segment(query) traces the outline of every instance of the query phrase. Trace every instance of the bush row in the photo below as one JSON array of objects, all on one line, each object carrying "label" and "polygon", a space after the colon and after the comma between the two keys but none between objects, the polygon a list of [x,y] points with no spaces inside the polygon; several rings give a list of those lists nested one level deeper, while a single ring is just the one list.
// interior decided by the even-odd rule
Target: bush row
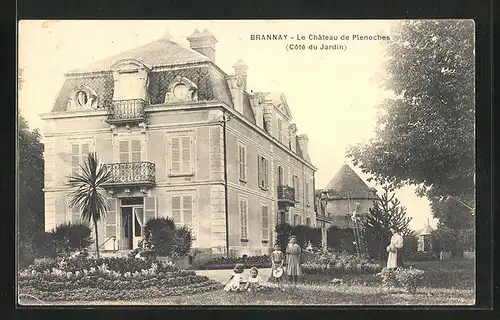
[{"label": "bush row", "polygon": [[234,268],[236,264],[243,264],[247,268],[254,266],[258,268],[271,268],[271,259],[269,255],[253,256],[248,256],[244,255],[241,257],[229,257],[231,258],[223,257],[219,257],[208,261],[199,267],[199,269],[206,270],[230,269]]},{"label": "bush row", "polygon": [[322,275],[357,274],[374,274],[383,269],[379,264],[365,258],[345,253],[330,253],[328,254],[323,254],[312,260],[303,264],[302,267],[303,272],[307,274],[318,275]]}]

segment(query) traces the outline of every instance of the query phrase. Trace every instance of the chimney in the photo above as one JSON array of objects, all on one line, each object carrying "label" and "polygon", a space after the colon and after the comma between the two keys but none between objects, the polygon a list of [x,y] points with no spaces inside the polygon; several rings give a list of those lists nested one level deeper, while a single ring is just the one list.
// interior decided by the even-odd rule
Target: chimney
[{"label": "chimney", "polygon": [[296,124],[290,124],[289,127],[289,146],[292,151],[295,152],[297,151],[296,145],[297,141],[296,136],[297,131],[297,127]]},{"label": "chimney", "polygon": [[245,91],[247,90],[247,73],[248,67],[245,62],[241,59],[239,59],[239,60],[234,63],[236,64],[233,64],[234,75],[236,76],[238,85],[240,87]]},{"label": "chimney", "polygon": [[306,134],[302,134],[298,136],[298,142],[302,151],[303,158],[309,161],[308,146],[309,139],[307,135]]},{"label": "chimney", "polygon": [[207,57],[213,62],[215,63],[215,44],[217,43],[217,39],[206,29],[200,32],[197,28],[187,39],[190,43],[190,48]]}]

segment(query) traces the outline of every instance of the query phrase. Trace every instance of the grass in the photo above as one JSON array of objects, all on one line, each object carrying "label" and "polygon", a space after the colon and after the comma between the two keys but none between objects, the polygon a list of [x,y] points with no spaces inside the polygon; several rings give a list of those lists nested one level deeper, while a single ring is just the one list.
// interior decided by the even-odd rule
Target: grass
[{"label": "grass", "polygon": [[[284,291],[279,290],[274,283],[265,284],[268,288],[265,292],[247,293],[238,294],[221,291],[174,297],[161,297],[136,301],[117,301],[73,302],[61,301],[50,304],[55,305],[196,305],[317,305],[457,305],[471,305],[475,302],[474,279],[474,260],[453,260],[449,261],[433,261],[406,263],[406,265],[425,270],[426,274],[424,279],[416,294],[409,294],[400,289],[389,292],[380,285],[380,280],[372,275],[351,275],[337,276],[345,282],[339,286],[328,283],[334,276],[310,276],[304,277],[303,282],[295,287],[287,284],[283,285]],[[38,304],[27,297],[19,300],[23,304]],[[217,280],[222,281],[227,277],[223,273]],[[261,272],[264,277],[266,272]]]}]

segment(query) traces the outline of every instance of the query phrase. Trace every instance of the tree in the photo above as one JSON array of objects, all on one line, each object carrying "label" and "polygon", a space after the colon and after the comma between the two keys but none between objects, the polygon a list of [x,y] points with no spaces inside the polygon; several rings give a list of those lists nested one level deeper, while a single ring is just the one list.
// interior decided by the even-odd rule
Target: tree
[{"label": "tree", "polygon": [[99,259],[99,248],[97,223],[104,218],[109,207],[108,201],[99,190],[102,189],[103,184],[107,183],[111,178],[111,172],[106,167],[99,163],[96,153],[89,153],[86,161],[80,166],[83,173],[73,173],[70,177],[70,183],[73,184],[73,189],[70,195],[71,199],[69,203],[70,208],[74,208],[81,212],[82,221],[92,222],[94,226],[96,255]]},{"label": "tree", "polygon": [[401,205],[400,201],[396,198],[394,193],[390,194],[390,188],[384,185],[384,192],[381,196],[376,194],[377,199],[373,202],[373,207],[369,209],[369,213],[362,222],[365,240],[367,244],[369,255],[373,258],[384,259],[386,255],[386,247],[389,243],[392,235],[390,231],[390,227],[395,227],[404,238],[409,238],[413,236],[413,231],[409,228],[409,224],[412,218],[406,216],[406,208]]},{"label": "tree", "polygon": [[44,148],[41,139],[41,135],[37,129],[30,130],[27,122],[19,113],[18,118],[18,205],[18,231],[20,241],[28,241],[34,234],[43,230],[44,226],[44,196],[43,192],[44,180],[44,161],[43,154]]},{"label": "tree", "polygon": [[474,134],[475,116],[474,22],[469,20],[420,20],[400,22],[397,24],[386,47],[385,75],[380,79],[382,87],[393,92],[394,97],[383,102],[380,106],[374,138],[365,143],[349,147],[348,155],[365,173],[369,173],[382,183],[389,183],[396,187],[406,184],[419,184],[418,195],[425,195],[433,202],[450,195],[470,204],[474,204],[475,194],[475,138]]}]

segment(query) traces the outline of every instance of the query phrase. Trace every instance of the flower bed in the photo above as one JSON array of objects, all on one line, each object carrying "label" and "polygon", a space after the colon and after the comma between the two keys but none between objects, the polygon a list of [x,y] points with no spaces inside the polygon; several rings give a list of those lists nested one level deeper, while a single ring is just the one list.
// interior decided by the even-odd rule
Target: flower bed
[{"label": "flower bed", "polygon": [[221,257],[210,260],[203,264],[199,266],[199,269],[204,270],[212,270],[229,269],[233,269],[237,263],[241,263],[247,268],[254,266],[257,268],[270,268],[271,264],[270,255],[263,255],[261,256],[253,256],[233,257],[229,258],[225,257]]},{"label": "flower bed", "polygon": [[343,254],[325,254],[327,255],[322,255],[317,258],[303,264],[302,266],[302,270],[305,274],[318,275],[330,275],[353,274],[375,274],[383,268],[377,263],[372,262],[367,259],[355,255]]},{"label": "flower bed", "polygon": [[88,259],[82,258],[46,262],[31,266],[19,273],[19,293],[31,294],[43,300],[51,301],[58,300],[121,300],[145,298],[157,296],[190,294],[220,289],[222,285],[204,276],[198,276],[193,271],[179,270],[172,264],[163,264],[152,261],[144,261],[140,259],[114,258]]}]

